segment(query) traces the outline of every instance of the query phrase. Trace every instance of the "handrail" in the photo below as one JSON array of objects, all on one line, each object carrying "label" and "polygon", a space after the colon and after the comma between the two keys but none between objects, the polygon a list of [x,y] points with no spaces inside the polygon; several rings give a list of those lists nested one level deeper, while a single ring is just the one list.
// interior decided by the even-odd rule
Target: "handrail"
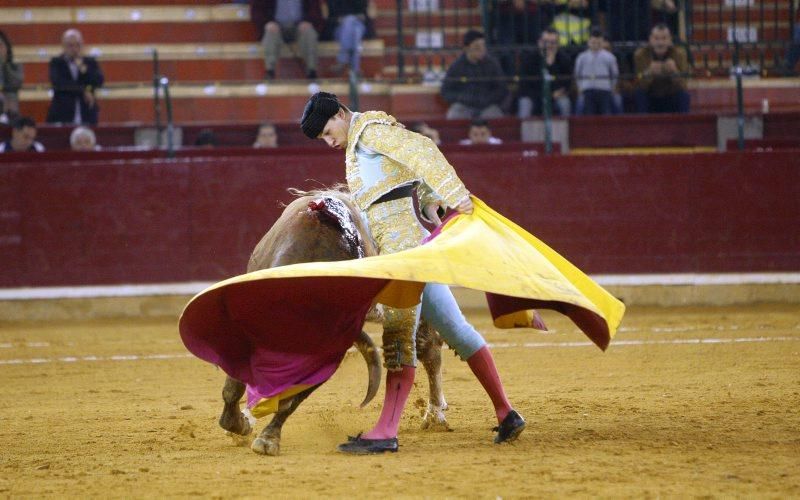
[{"label": "handrail", "polygon": [[153,56],[153,80],[154,102],[155,125],[156,131],[156,147],[161,148],[161,133],[162,129],[161,122],[161,109],[159,93],[159,84],[160,74],[159,67],[158,50],[154,48],[152,52]]},{"label": "handrail", "polygon": [[161,115],[160,92],[163,89],[167,118],[167,154],[168,158],[175,158],[174,127],[172,112],[172,104],[169,91],[169,78],[160,74],[159,67],[158,53],[157,49],[153,49],[153,78],[154,100],[155,127],[156,133],[156,148],[161,149],[161,136],[163,129],[161,122]]}]

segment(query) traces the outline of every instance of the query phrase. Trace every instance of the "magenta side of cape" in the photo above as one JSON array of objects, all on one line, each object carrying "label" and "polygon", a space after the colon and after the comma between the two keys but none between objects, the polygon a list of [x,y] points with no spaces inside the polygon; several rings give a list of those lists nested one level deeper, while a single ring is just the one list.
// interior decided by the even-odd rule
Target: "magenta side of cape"
[{"label": "magenta side of cape", "polygon": [[607,323],[602,317],[591,311],[574,305],[562,302],[522,298],[496,294],[487,292],[486,296],[491,315],[495,319],[502,316],[516,312],[533,309],[551,309],[566,315],[601,349],[605,351],[610,342],[610,335]]},{"label": "magenta side of cape", "polygon": [[188,350],[198,357],[222,368],[225,373],[249,385],[256,395],[267,398],[299,384],[315,385],[325,381],[334,373],[345,353],[357,338],[373,299],[389,280],[383,279],[336,277],[305,277],[256,280],[238,283],[213,290],[198,297],[187,307],[180,323],[181,337]]}]

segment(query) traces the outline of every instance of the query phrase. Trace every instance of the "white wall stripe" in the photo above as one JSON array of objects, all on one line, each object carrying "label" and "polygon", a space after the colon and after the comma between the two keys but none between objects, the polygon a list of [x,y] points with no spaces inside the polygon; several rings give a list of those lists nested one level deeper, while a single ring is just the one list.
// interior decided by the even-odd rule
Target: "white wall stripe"
[{"label": "white wall stripe", "polygon": [[[165,295],[193,295],[212,285],[214,282],[188,282],[186,283],[167,283],[142,285],[130,284],[103,286],[0,288],[0,300],[19,300],[110,297],[127,297]],[[689,285],[696,286],[719,285],[786,284],[800,284],[800,273],[787,272],[783,273],[732,273],[710,274],[679,273],[671,274],[601,275],[591,276],[601,286],[650,286],[654,285],[671,286]]]},{"label": "white wall stripe", "polygon": [[[152,360],[163,360],[193,358],[192,354],[185,353],[183,354],[173,354],[133,355],[94,356],[46,358],[16,359],[0,360],[0,365],[46,364],[53,363],[73,363],[81,361],[95,362],[102,361],[129,361]],[[800,341],[800,337],[749,337],[747,338],[720,338],[686,339],[656,340],[622,340],[612,341],[611,347],[655,345],[689,345],[712,344],[737,344],[767,342],[777,342]],[[580,342],[543,342],[521,343],[490,343],[489,347],[493,349],[518,348],[533,349],[543,348],[594,347],[593,343],[586,341]],[[355,348],[351,348],[348,352],[355,352]]]}]

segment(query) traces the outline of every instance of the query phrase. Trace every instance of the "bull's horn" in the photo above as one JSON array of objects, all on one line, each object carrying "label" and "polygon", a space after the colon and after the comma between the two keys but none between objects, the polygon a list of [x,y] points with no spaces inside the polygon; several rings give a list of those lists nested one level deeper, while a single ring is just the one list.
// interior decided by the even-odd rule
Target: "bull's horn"
[{"label": "bull's horn", "polygon": [[368,384],[367,393],[364,399],[360,405],[363,408],[373,399],[377,392],[381,381],[381,359],[377,349],[371,338],[363,330],[354,344],[357,348],[364,358],[368,367],[369,380]]}]

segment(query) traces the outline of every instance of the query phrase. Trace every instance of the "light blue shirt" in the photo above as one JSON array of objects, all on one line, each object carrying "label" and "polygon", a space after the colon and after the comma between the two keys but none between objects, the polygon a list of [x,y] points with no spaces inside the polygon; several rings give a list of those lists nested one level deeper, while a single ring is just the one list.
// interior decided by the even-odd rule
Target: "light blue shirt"
[{"label": "light blue shirt", "polygon": [[293,26],[302,20],[302,0],[277,0],[275,15],[275,21],[282,26],[287,27]]}]

